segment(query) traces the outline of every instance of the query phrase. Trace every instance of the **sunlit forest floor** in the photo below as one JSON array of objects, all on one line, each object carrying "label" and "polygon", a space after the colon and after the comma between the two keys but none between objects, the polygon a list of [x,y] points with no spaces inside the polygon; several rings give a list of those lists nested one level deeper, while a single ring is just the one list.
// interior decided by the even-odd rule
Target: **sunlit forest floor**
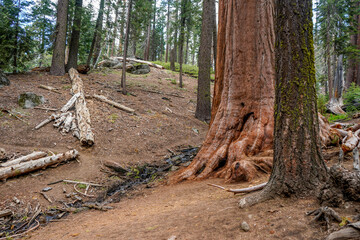
[{"label": "sunlit forest floor", "polygon": [[[91,98],[86,99],[90,111],[92,128],[95,135],[95,145],[90,148],[82,147],[77,139],[70,134],[63,135],[50,124],[38,130],[34,130],[35,126],[53,113],[40,109],[23,109],[18,106],[18,96],[25,92],[33,92],[44,97],[46,101],[41,107],[60,109],[71,97],[70,91],[71,85],[68,75],[61,77],[50,76],[46,73],[29,73],[9,76],[11,86],[0,89],[0,108],[16,113],[20,120],[4,112],[0,112],[0,147],[5,149],[8,154],[27,154],[39,149],[58,153],[74,148],[80,151],[79,161],[73,161],[8,180],[0,185],[0,209],[7,207],[19,208],[40,203],[43,209],[62,205],[62,201],[68,201],[63,190],[72,191],[72,185],[58,184],[47,194],[53,200],[51,204],[38,193],[49,183],[63,179],[100,183],[106,185],[120,180],[103,167],[103,162],[109,160],[119,163],[123,166],[131,166],[162,161],[178,150],[194,146],[200,146],[205,136],[208,125],[194,118],[196,103],[196,79],[188,77],[184,79],[185,87],[181,90],[176,83],[178,75],[169,71],[151,68],[151,73],[146,75],[128,75],[128,95],[123,95],[119,92],[121,71],[105,69],[81,76],[84,82],[86,95],[100,94],[136,110],[136,115],[127,113]],[[115,209],[104,212],[90,210],[80,213],[72,213],[57,222],[42,225],[39,230],[30,233],[31,239],[321,239],[327,235],[325,228],[317,223],[310,223],[312,217],[307,217],[305,213],[318,207],[315,199],[275,199],[245,210],[237,207],[240,196],[209,187],[206,183],[214,183],[234,188],[245,187],[267,181],[268,175],[262,174],[251,183],[233,184],[224,184],[222,180],[215,179],[199,182],[187,182],[172,186],[166,185],[158,178],[151,187],[139,187],[130,193],[123,196],[118,203],[109,203]],[[350,216],[355,214],[352,207],[346,204],[344,209],[335,209],[343,216]],[[62,94],[52,92],[39,88],[40,84],[57,88]],[[250,232],[244,232],[240,226],[244,220],[250,225]],[[14,197],[20,200],[20,204],[14,206],[13,201]],[[338,157],[334,156],[330,163],[336,162]],[[337,223],[332,228],[338,228]],[[351,161],[345,163],[350,166]]]}]

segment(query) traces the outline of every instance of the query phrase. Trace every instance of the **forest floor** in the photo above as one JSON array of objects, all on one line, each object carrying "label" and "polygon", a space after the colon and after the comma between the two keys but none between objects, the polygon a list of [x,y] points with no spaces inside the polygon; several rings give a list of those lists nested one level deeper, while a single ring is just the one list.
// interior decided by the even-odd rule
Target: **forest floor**
[{"label": "forest floor", "polygon": [[[68,75],[61,77],[50,76],[46,73],[31,73],[8,76],[12,85],[0,89],[0,109],[16,111],[23,121],[17,119],[4,112],[0,112],[0,147],[5,149],[8,154],[27,154],[39,149],[58,153],[74,148],[80,151],[79,161],[73,161],[7,180],[0,184],[0,209],[9,208],[15,211],[30,205],[34,206],[39,203],[43,209],[55,206],[61,206],[66,199],[63,188],[69,193],[74,190],[70,184],[61,184],[52,185],[53,189],[46,193],[54,202],[50,203],[39,194],[49,183],[63,179],[100,183],[104,185],[111,185],[119,179],[103,167],[103,161],[110,160],[126,166],[161,163],[174,152],[192,146],[200,146],[205,136],[208,125],[194,118],[196,99],[196,79],[184,77],[184,90],[173,84],[178,75],[168,71],[151,68],[151,73],[146,75],[128,75],[128,89],[131,94],[123,95],[119,92],[121,71],[113,70],[105,70],[81,76],[84,82],[86,95],[100,94],[136,110],[136,115],[132,115],[93,99],[86,100],[91,116],[91,123],[95,137],[95,145],[90,148],[81,147],[78,140],[70,134],[63,135],[50,124],[38,130],[32,128],[53,113],[38,109],[21,109],[16,102],[20,93],[32,92],[45,97],[46,101],[41,107],[60,108],[71,98],[70,90],[71,84]],[[242,196],[233,194],[208,186],[207,183],[214,183],[233,188],[240,188],[265,182],[269,175],[262,174],[250,183],[224,184],[222,179],[211,179],[204,181],[186,182],[175,185],[167,185],[160,179],[150,186],[140,186],[122,196],[119,202],[108,202],[113,209],[105,212],[96,210],[90,210],[79,213],[72,213],[58,221],[42,225],[39,229],[27,235],[32,239],[273,239],[322,239],[329,233],[318,223],[313,223],[305,213],[319,207],[315,198],[293,199],[274,199],[247,209],[239,209],[236,205]],[[350,203],[337,210],[342,217],[352,217],[360,208],[358,204]],[[38,88],[40,84],[56,87],[62,93],[59,94]],[[244,220],[250,225],[250,232],[244,232],[240,226]],[[332,230],[340,227],[335,223]],[[336,162],[336,155],[330,162]],[[346,165],[350,166],[352,161],[347,161]],[[14,197],[20,201],[14,204]],[[325,151],[337,151],[333,148]]]}]

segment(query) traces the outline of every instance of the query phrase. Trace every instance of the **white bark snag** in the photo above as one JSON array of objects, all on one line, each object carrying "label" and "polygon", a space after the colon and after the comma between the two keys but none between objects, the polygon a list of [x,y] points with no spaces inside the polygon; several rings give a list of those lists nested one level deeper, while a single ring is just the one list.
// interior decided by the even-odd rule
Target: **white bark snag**
[{"label": "white bark snag", "polygon": [[[126,58],[127,63],[128,62],[131,61],[139,63],[146,64],[152,67],[158,68],[159,69],[164,69],[164,67],[160,65],[155,64],[151,62],[140,60],[132,58]],[[120,60],[118,61],[123,61],[123,57],[114,57],[113,59]]]},{"label": "white bark snag", "polygon": [[95,93],[94,98],[95,98],[99,100],[109,104],[124,111],[131,113],[133,113],[136,111],[132,109],[118,103],[108,99],[104,96],[100,95],[96,95]]},{"label": "white bark snag", "polygon": [[70,100],[64,105],[60,111],[64,113],[68,111],[68,110],[74,106],[75,102],[80,95],[80,93],[76,93],[78,94],[74,94]]},{"label": "white bark snag", "polygon": [[2,180],[19,175],[41,169],[54,164],[59,163],[63,161],[70,160],[75,158],[79,155],[78,151],[76,149],[63,153],[34,160],[9,166],[8,167],[0,168],[0,180]]},{"label": "white bark snag", "polygon": [[353,156],[354,160],[353,165],[354,170],[358,171],[360,170],[359,165],[359,152],[358,147],[355,147],[353,151]]},{"label": "white bark snag", "polygon": [[76,117],[80,134],[79,138],[82,145],[92,146],[94,143],[94,136],[90,126],[91,123],[90,118],[90,114],[86,104],[83,87],[83,83],[77,71],[73,68],[69,69],[69,74],[72,81],[72,90],[73,94],[80,94],[78,98],[76,99],[75,103],[76,113]]},{"label": "white bark snag", "polygon": [[45,152],[34,152],[25,156],[20,157],[13,160],[8,161],[4,163],[0,164],[0,167],[6,167],[28,161],[38,159],[47,156],[47,153]]}]

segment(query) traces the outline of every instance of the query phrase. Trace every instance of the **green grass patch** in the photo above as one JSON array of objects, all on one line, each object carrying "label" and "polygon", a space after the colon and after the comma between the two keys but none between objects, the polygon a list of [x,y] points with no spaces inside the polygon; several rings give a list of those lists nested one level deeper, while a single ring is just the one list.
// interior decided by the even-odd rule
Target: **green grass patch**
[{"label": "green grass patch", "polygon": [[325,115],[328,120],[330,123],[342,120],[342,121],[351,119],[351,117],[347,114],[338,115],[332,114],[327,114]]},{"label": "green grass patch", "polygon": [[119,116],[116,114],[114,113],[110,115],[109,118],[109,122],[114,123],[115,123],[116,119],[117,120]]}]

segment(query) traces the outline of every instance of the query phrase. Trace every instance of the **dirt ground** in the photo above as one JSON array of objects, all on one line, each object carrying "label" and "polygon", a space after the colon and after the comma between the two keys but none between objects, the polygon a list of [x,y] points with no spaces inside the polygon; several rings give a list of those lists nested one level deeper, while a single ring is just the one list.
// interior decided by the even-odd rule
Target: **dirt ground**
[{"label": "dirt ground", "polygon": [[[93,99],[87,99],[95,138],[95,145],[90,148],[81,147],[78,141],[71,134],[63,135],[49,124],[37,131],[32,128],[53,113],[38,109],[21,109],[16,102],[20,93],[31,92],[44,96],[47,101],[41,106],[60,109],[71,97],[70,91],[71,85],[69,76],[59,77],[50,76],[46,73],[31,73],[8,76],[12,85],[0,89],[0,108],[14,111],[24,122],[17,119],[4,112],[0,112],[0,147],[5,149],[9,155],[26,154],[36,150],[50,151],[56,153],[74,148],[80,151],[79,161],[73,161],[8,180],[0,185],[0,210],[10,206],[15,208],[14,197],[20,200],[20,206],[39,204],[44,208],[54,205],[60,205],[64,198],[63,187],[69,192],[73,190],[71,185],[57,184],[47,195],[55,201],[51,205],[39,193],[48,183],[63,179],[110,184],[113,179],[103,167],[102,162],[106,159],[120,163],[124,166],[131,166],[137,164],[158,162],[169,156],[171,152],[190,146],[200,146],[205,136],[208,125],[194,118],[196,99],[196,80],[186,76],[184,80],[185,88],[181,89],[172,83],[178,76],[171,72],[152,68],[149,75],[128,75],[128,89],[131,94],[123,95],[119,92],[120,71],[108,70],[82,75],[87,95],[100,94],[136,110],[136,115],[132,115]],[[264,174],[252,182],[237,184],[224,184],[222,180],[214,179],[198,182],[187,182],[171,186],[160,183],[157,187],[138,189],[117,203],[110,204],[114,209],[104,212],[92,210],[79,213],[73,213],[57,222],[50,223],[29,234],[30,239],[322,239],[328,234],[323,226],[311,222],[312,217],[305,216],[305,212],[319,208],[315,198],[295,199],[274,199],[247,209],[238,209],[237,204],[241,196],[233,194],[208,186],[208,182],[236,188],[245,187],[265,182],[269,176]],[[348,204],[338,210],[341,216],[351,217],[359,206],[352,204]],[[40,84],[56,87],[62,93],[59,94],[38,88]],[[240,226],[244,220],[250,225],[250,232],[244,232]],[[338,224],[334,224],[332,228],[338,228]]]}]

